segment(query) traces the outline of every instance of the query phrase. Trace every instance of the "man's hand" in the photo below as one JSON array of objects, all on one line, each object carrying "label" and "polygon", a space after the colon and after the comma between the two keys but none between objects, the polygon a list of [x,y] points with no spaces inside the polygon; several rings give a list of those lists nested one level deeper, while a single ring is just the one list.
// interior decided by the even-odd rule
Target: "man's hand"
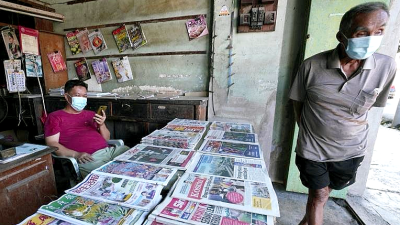
[{"label": "man's hand", "polygon": [[90,154],[82,152],[77,152],[76,156],[75,157],[78,162],[78,163],[83,164],[88,163],[94,161],[93,157]]},{"label": "man's hand", "polygon": [[97,122],[95,123],[99,124],[99,127],[103,126],[106,119],[106,116],[104,110],[102,110],[102,115],[96,114],[95,113],[95,117],[92,118]]}]

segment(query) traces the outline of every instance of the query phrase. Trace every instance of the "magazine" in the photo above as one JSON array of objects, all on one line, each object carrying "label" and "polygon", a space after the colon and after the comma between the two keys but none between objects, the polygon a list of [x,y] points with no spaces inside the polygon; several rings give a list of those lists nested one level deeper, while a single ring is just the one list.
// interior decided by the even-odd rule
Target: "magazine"
[{"label": "magazine", "polygon": [[119,52],[121,53],[128,49],[128,48],[132,46],[131,39],[130,39],[125,25],[122,25],[122,26],[113,31],[112,32],[114,38],[116,42]]},{"label": "magazine", "polygon": [[140,47],[146,44],[147,42],[147,40],[142,29],[140,24],[138,23],[134,23],[136,24],[133,24],[131,29],[129,31],[129,35],[132,45],[133,50],[135,50]]},{"label": "magazine", "polygon": [[25,74],[23,70],[7,69],[5,72],[7,85],[7,89],[10,93],[21,92],[25,91],[26,89],[26,79]]},{"label": "magazine", "polygon": [[219,130],[233,132],[250,133],[254,133],[253,127],[251,124],[245,123],[240,123],[226,122],[222,122],[214,121],[210,126],[210,130]]},{"label": "magazine", "polygon": [[217,140],[211,140],[207,139],[205,140],[204,140],[202,145],[199,149],[199,151],[206,152],[211,154],[215,154],[231,156],[244,157],[262,159],[262,152],[260,148],[259,144],[242,143],[234,142],[221,141]]},{"label": "magazine", "polygon": [[116,59],[112,61],[112,65],[114,69],[115,74],[118,82],[124,82],[130,80],[134,79],[133,78],[132,72],[128,57],[126,56],[123,57],[119,59]]},{"label": "magazine", "polygon": [[57,200],[50,203],[39,208],[38,213],[44,214],[75,224],[89,225],[94,224],[105,224],[109,225],[132,224],[136,222],[144,221],[146,214],[144,211],[134,209],[87,198],[82,197],[69,194],[65,194]]},{"label": "magazine", "polygon": [[189,225],[189,223],[184,223],[184,222],[172,219],[168,219],[168,218],[155,215],[154,214],[154,210],[153,213],[149,215],[147,219],[143,225]]},{"label": "magazine", "polygon": [[194,149],[200,140],[202,136],[202,134],[201,133],[191,132],[183,132],[164,130],[156,130],[147,136],[143,138],[142,139],[142,143],[145,144],[161,146],[180,148],[187,149]]},{"label": "magazine", "polygon": [[83,53],[84,54],[91,50],[92,48],[88,35],[89,35],[89,31],[86,29],[81,31],[80,30],[77,34],[76,32],[76,36],[78,40],[80,48]]},{"label": "magazine", "polygon": [[189,41],[193,40],[200,37],[207,35],[209,33],[207,27],[206,19],[205,19],[204,15],[201,15],[197,17],[197,18],[186,21],[186,26],[189,37]]},{"label": "magazine", "polygon": [[71,51],[72,55],[75,55],[81,52],[81,50],[77,36],[76,36],[79,32],[79,30],[75,30],[77,31],[72,31],[67,33],[66,35],[67,41]]},{"label": "magazine", "polygon": [[112,80],[111,74],[109,68],[106,57],[101,59],[102,60],[96,60],[92,62],[92,65],[93,69],[97,82],[98,83],[100,84],[110,80]]},{"label": "magazine", "polygon": [[40,55],[39,48],[39,31],[37,30],[21,26],[18,26],[20,40],[21,46],[21,51],[23,54],[27,54]]},{"label": "magazine", "polygon": [[[184,222],[197,225],[273,225],[273,217],[271,216],[248,212],[240,210],[223,207],[202,203],[175,198],[167,198],[157,207],[148,218],[154,221],[163,223],[165,221],[167,224],[169,221]],[[151,216],[154,214],[159,216]]]},{"label": "magazine", "polygon": [[9,59],[17,59],[21,57],[20,44],[16,35],[14,29],[6,29],[1,32],[3,39],[7,52]]},{"label": "magazine", "polygon": [[89,80],[91,77],[90,71],[89,67],[85,58],[81,58],[81,59],[74,63],[75,68],[77,76],[78,76],[79,80],[86,81],[84,80]]},{"label": "magazine", "polygon": [[192,132],[199,133],[203,134],[205,132],[206,128],[201,126],[189,126],[181,125],[167,124],[162,130],[174,131],[185,132]]},{"label": "magazine", "polygon": [[226,177],[254,181],[265,182],[269,181],[269,178],[265,164],[262,160],[255,159],[239,158],[235,158],[222,156],[212,155],[198,154],[193,158],[193,162],[188,168],[188,172],[198,173],[210,175]]},{"label": "magazine", "polygon": [[65,63],[63,57],[59,51],[55,51],[57,52],[48,53],[47,55],[51,65],[54,72],[55,73],[59,72],[60,71],[66,70],[66,68],[67,68]]},{"label": "magazine", "polygon": [[256,212],[260,214],[280,217],[277,198],[272,186],[271,182],[264,183],[251,181],[245,181],[237,179],[218,177],[200,174],[189,173],[185,173],[179,180],[171,197],[182,199],[234,209],[250,212]]},{"label": "magazine", "polygon": [[20,223],[17,225],[73,225],[72,223],[66,222],[55,218],[50,216],[38,213],[36,213],[31,216],[30,216]]},{"label": "magazine", "polygon": [[115,158],[115,160],[127,161],[134,162],[157,165],[176,168],[181,169],[185,169],[185,167],[189,165],[195,153],[194,151],[183,149],[164,147],[158,146],[154,146],[142,144],[138,144],[124,153]]},{"label": "magazine", "polygon": [[175,174],[177,170],[170,168],[165,168],[160,166],[156,166],[145,164],[141,164],[132,162],[112,161],[93,171],[93,173],[109,176],[112,174],[113,176],[122,178],[126,178],[144,182],[154,183],[163,185],[167,185],[168,183]]},{"label": "magazine", "polygon": [[43,77],[42,63],[41,56],[28,54],[25,54],[25,60],[26,76],[29,77]]},{"label": "magazine", "polygon": [[209,130],[205,138],[206,139],[220,140],[232,142],[237,142],[254,143],[258,143],[258,139],[257,134],[251,133],[250,133],[228,132],[220,130]]},{"label": "magazine", "polygon": [[161,198],[160,194],[163,187],[160,185],[141,182],[126,178],[115,177],[110,174],[109,176],[94,174],[89,174],[83,181],[74,187],[66,191],[66,193],[72,194],[97,200],[141,210],[148,211],[155,207]]},{"label": "magazine", "polygon": [[186,119],[181,119],[175,118],[175,119],[169,122],[168,125],[173,125],[190,126],[197,126],[206,127],[210,124],[209,123],[208,121],[192,120]]},{"label": "magazine", "polygon": [[106,49],[107,49],[107,46],[104,38],[100,30],[95,30],[95,31],[91,33],[88,35],[90,43],[91,46],[95,54],[97,54]]}]

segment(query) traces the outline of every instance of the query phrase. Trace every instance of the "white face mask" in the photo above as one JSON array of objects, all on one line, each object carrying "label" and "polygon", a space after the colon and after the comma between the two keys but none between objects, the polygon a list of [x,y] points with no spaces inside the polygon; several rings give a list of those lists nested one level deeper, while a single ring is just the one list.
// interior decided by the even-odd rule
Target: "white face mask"
[{"label": "white face mask", "polygon": [[343,33],[343,36],[349,41],[345,50],[348,56],[353,59],[358,59],[360,60],[365,59],[369,57],[378,50],[379,46],[380,47],[383,36],[370,36],[355,38],[347,38]]},{"label": "white face mask", "polygon": [[72,100],[71,107],[75,110],[79,112],[83,110],[87,104],[87,98],[83,97],[73,97],[69,95],[70,96]]}]

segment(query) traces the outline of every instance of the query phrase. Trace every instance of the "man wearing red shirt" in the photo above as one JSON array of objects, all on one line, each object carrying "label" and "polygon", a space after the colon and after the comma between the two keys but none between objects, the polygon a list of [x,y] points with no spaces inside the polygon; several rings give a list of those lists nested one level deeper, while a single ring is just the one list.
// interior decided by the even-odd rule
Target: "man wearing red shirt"
[{"label": "man wearing red shirt", "polygon": [[82,81],[76,80],[68,80],[65,85],[65,97],[67,104],[65,108],[49,114],[45,124],[45,138],[47,145],[58,147],[56,154],[62,156],[73,157],[78,161],[81,173],[84,177],[91,171],[112,160],[117,156],[125,151],[130,147],[122,146],[117,148],[108,146],[107,142],[110,138],[110,133],[105,124],[106,116],[103,110],[102,115],[96,114],[92,111],[87,110],[83,110],[87,102],[87,84]]}]

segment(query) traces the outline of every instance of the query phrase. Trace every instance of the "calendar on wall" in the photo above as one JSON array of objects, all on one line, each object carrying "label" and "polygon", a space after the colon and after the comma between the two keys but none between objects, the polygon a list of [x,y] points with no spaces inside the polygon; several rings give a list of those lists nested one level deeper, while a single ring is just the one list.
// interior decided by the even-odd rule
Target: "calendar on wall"
[{"label": "calendar on wall", "polygon": [[7,69],[6,72],[6,74],[7,88],[10,93],[17,92],[22,92],[26,90],[25,82],[26,82],[25,74],[23,70]]}]

